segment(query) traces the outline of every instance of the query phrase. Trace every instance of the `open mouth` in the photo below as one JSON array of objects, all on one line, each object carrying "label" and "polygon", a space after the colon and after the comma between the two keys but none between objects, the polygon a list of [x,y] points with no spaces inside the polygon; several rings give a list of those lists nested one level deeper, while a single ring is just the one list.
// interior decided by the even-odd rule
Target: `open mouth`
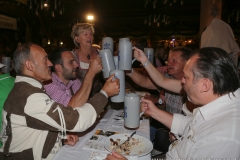
[{"label": "open mouth", "polygon": [[87,43],[92,43],[92,41],[90,40],[88,40]]},{"label": "open mouth", "polygon": [[73,68],[72,72],[77,72],[78,68],[74,69]]}]

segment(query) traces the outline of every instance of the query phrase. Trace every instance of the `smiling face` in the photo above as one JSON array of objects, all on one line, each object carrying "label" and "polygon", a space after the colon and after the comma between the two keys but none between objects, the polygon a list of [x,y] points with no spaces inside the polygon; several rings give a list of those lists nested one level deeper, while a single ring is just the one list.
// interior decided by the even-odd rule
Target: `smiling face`
[{"label": "smiling face", "polygon": [[72,53],[70,51],[66,51],[62,53],[62,58],[63,62],[62,69],[62,76],[63,76],[65,80],[71,80],[76,78],[76,73],[78,65],[77,64]]},{"label": "smiling face", "polygon": [[31,57],[30,55],[30,60],[32,71],[33,77],[38,80],[42,82],[43,81],[50,80],[51,78],[51,72],[50,68],[52,65],[53,64],[49,61],[47,53],[46,53],[42,47],[35,45],[34,45],[30,47]]},{"label": "smiling face", "polygon": [[75,40],[80,44],[80,48],[82,46],[87,47],[91,47],[92,45],[93,40],[94,38],[93,34],[91,30],[86,30],[82,31],[79,35],[80,36],[75,37]]},{"label": "smiling face", "polygon": [[180,51],[173,51],[171,52],[170,52],[167,65],[168,65],[168,74],[172,76],[176,79],[181,79],[183,75],[183,70],[184,66],[186,63],[186,61],[181,58],[181,56],[182,52]]}]

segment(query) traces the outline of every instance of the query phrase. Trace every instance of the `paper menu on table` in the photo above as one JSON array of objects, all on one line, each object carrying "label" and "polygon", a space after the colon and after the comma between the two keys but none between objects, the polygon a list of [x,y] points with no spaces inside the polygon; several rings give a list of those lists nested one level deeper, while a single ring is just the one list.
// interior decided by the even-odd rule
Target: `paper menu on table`
[{"label": "paper menu on table", "polygon": [[107,136],[108,137],[112,135],[117,134],[120,132],[108,131],[104,131],[100,129],[98,129],[85,144],[84,143],[83,149],[91,150],[100,151],[109,152],[105,149],[104,144],[104,142]]}]

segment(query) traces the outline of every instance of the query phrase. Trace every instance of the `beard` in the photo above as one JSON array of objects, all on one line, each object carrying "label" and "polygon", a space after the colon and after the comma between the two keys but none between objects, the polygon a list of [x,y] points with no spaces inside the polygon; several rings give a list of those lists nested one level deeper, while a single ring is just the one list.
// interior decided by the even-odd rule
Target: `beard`
[{"label": "beard", "polygon": [[[64,68],[63,69],[63,77],[67,80],[72,80],[76,79],[76,70],[74,70],[70,71]],[[74,73],[75,71],[75,75]]]}]

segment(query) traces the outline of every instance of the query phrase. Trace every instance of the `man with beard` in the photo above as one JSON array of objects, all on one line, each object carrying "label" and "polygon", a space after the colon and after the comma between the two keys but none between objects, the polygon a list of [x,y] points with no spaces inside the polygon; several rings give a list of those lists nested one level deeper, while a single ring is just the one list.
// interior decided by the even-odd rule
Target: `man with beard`
[{"label": "man with beard", "polygon": [[[52,79],[50,68],[53,64],[48,60],[48,56],[44,49],[38,45],[31,43],[26,43],[19,46],[16,50],[13,55],[14,68],[18,75],[17,75],[14,86],[4,104],[3,113],[3,129],[0,135],[0,139],[4,145],[0,149],[0,159],[5,159],[14,160],[12,159],[25,160],[42,159],[51,160],[62,146],[62,139],[67,140],[67,144],[71,145],[76,142],[74,139],[69,138],[66,132],[83,132],[92,126],[108,102],[108,97],[113,96],[119,93],[119,80],[117,79],[113,80],[114,75],[108,78],[101,91],[93,96],[87,103],[83,104],[78,100],[82,97],[77,97],[70,100],[67,107],[54,101],[45,93],[42,82]],[[85,79],[87,83],[91,83],[94,76],[94,72],[89,74]],[[97,71],[102,69],[101,59],[97,57],[95,61],[99,69],[93,71]]]},{"label": "man with beard", "polygon": [[[52,82],[44,86],[46,92],[51,98],[59,103],[63,104],[64,106],[68,106],[69,101],[70,101],[77,98],[81,101],[82,105],[87,102],[91,89],[92,84],[90,80],[82,82],[78,79],[76,79],[76,72],[78,68],[78,66],[70,49],[62,48],[61,49],[57,49],[53,51],[53,52],[49,54],[49,59],[52,63],[53,64],[52,71]],[[91,74],[95,75],[101,71],[101,67],[97,65],[97,59],[95,59],[91,62],[89,70],[86,75],[87,76],[91,75]],[[90,79],[94,79],[93,75]]]}]

